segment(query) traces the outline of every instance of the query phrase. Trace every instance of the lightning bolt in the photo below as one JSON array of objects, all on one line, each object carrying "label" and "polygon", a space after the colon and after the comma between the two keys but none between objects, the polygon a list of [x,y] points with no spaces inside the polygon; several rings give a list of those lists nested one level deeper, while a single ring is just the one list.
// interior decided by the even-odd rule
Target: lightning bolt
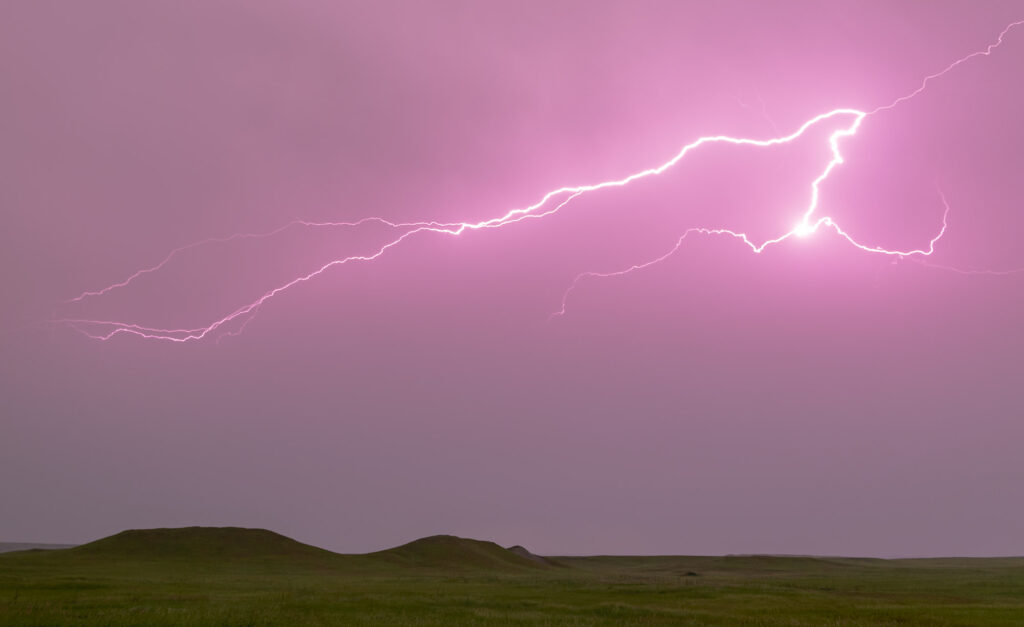
[{"label": "lightning bolt", "polygon": [[746,234],[727,229],[717,228],[691,227],[684,232],[669,251],[660,256],[645,262],[636,264],[622,270],[607,272],[584,272],[577,275],[563,294],[560,309],[552,313],[550,318],[558,317],[566,314],[568,297],[582,280],[588,278],[607,278],[623,276],[649,267],[668,259],[680,249],[687,237],[694,234],[711,235],[725,235],[739,240],[755,253],[760,253],[767,247],[785,240],[792,236],[805,237],[823,225],[831,228],[859,249],[870,252],[902,257],[914,255],[931,255],[935,244],[946,231],[949,207],[943,193],[939,189],[939,194],[945,207],[941,229],[929,242],[928,250],[918,249],[907,251],[898,251],[863,245],[857,242],[848,234],[840,229],[831,218],[822,218],[812,224],[803,221],[790,231],[777,238],[766,240],[759,244],[754,243]]},{"label": "lightning bolt", "polygon": [[[757,112],[771,127],[776,134],[781,134],[779,127],[768,113],[767,106],[760,93],[754,92],[759,106]],[[735,99],[738,104],[742,107],[749,110],[755,110],[751,105],[736,97]]]},{"label": "lightning bolt", "polygon": [[[271,237],[293,227],[357,227],[370,223],[380,224],[401,232],[371,253],[338,258],[263,293],[260,297],[205,325],[193,328],[158,328],[115,320],[64,318],[52,322],[68,325],[91,338],[105,341],[122,334],[180,343],[241,333],[264,303],[295,286],[313,279],[333,268],[356,262],[371,262],[416,235],[430,233],[457,236],[469,231],[504,227],[528,219],[540,219],[556,213],[580,196],[615,187],[624,187],[636,181],[659,175],[673,167],[693,151],[707,144],[723,144],[764,148],[793,142],[819,123],[835,118],[848,120],[846,124],[829,135],[830,159],[817,177],[810,182],[810,200],[799,221],[788,231],[758,243],[742,232],[721,228],[694,227],[685,231],[669,251],[653,259],[613,272],[585,272],[577,275],[563,294],[561,309],[551,315],[559,316],[565,313],[569,296],[583,279],[622,276],[660,263],[678,251],[688,237],[695,235],[726,236],[739,240],[756,254],[793,237],[808,237],[823,227],[834,231],[852,245],[865,252],[902,258],[930,256],[946,231],[949,206],[940,189],[939,196],[945,208],[940,228],[925,248],[900,251],[860,243],[829,216],[819,216],[820,188],[838,166],[844,163],[839,143],[855,135],[867,118],[894,108],[926,91],[930,83],[973,58],[990,55],[999,48],[1010,31],[1024,23],[1022,19],[1007,25],[990,45],[954,61],[938,72],[924,77],[918,87],[887,104],[865,111],[849,108],[840,108],[814,116],[790,134],[768,139],[741,138],[719,135],[701,137],[682,147],[673,157],[661,164],[620,178],[587,185],[561,187],[548,192],[533,204],[478,222],[394,222],[375,216],[352,222],[309,222],[296,220],[271,231],[260,233],[243,233],[221,238],[210,238],[174,249],[157,264],[140,270],[120,281],[97,290],[84,292],[65,302],[76,303],[124,287],[143,276],[160,270],[183,252],[202,246],[242,239]],[[962,273],[1005,274],[998,271],[976,271],[947,268]]]},{"label": "lightning bolt", "polygon": [[391,227],[408,226],[428,226],[438,224],[428,222],[399,224],[377,217],[370,217],[350,222],[314,222],[296,219],[284,225],[269,231],[257,233],[239,233],[224,237],[212,237],[175,248],[155,265],[136,271],[123,280],[94,291],[86,291],[73,298],[67,299],[64,304],[80,302],[90,297],[103,295],[114,290],[128,285],[144,275],[157,272],[168,264],[176,257],[188,250],[218,243],[225,243],[238,240],[267,238],[284,232],[295,227],[356,227],[370,223],[380,223]]}]

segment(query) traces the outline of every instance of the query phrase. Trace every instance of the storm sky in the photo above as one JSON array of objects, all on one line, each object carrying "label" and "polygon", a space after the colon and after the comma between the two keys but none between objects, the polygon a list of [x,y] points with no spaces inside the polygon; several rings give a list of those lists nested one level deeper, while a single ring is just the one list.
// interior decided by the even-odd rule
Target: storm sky
[{"label": "storm sky", "polygon": [[1024,12],[1022,2],[444,2],[12,0],[0,6],[0,325],[0,540],[81,543],[128,528],[209,525],[264,527],[334,550],[362,553],[440,532],[525,546],[536,553],[778,553],[904,556],[1021,554],[1024,511],[1024,333],[1024,223],[1023,24],[988,55],[970,58],[897,106],[870,116],[840,146],[844,160],[822,184],[819,209],[865,246],[904,251],[923,248],[948,224],[932,255],[904,257],[861,251],[828,228],[754,252],[734,237],[695,234],[662,262],[618,277],[585,276],[564,296],[580,273],[612,273],[662,257],[689,227],[730,228],[759,242],[789,231],[809,204],[811,184],[831,159],[829,138],[852,118],[827,118],[783,146],[702,145],[661,175],[578,197],[555,214],[491,229],[415,234],[373,260],[336,266],[269,299],[249,316],[194,342],[175,343],[119,333],[105,341],[87,337],[105,328],[68,324],[69,319],[112,320],[158,328],[200,328],[334,259],[373,253],[403,231],[376,222],[350,227],[289,227],[274,235],[213,242],[184,250],[158,270],[102,295],[66,302],[160,263],[174,248],[211,238],[271,232],[293,221],[476,222],[533,204],[552,189],[597,183],[660,165],[700,136],[781,137],[833,108],[872,111],[916,90],[924,78],[989,45]]}]

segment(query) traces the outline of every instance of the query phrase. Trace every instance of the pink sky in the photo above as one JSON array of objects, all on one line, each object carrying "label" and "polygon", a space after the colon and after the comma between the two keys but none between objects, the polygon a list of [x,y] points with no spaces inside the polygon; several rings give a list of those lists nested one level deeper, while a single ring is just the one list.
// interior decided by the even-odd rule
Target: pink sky
[{"label": "pink sky", "polygon": [[988,46],[1024,13],[1021,2],[275,2],[98,0],[90,3],[9,1],[0,12],[2,207],[0,341],[0,540],[82,542],[127,528],[200,524],[266,527],[331,549],[364,552],[440,532],[489,539],[545,553],[807,553],[891,556],[1021,554],[1024,482],[1022,374],[1024,297],[1022,183],[1024,25],[1010,29],[991,55],[969,58],[896,107],[870,115],[840,146],[844,159],[821,184],[818,209],[860,244],[897,251],[926,249],[948,219],[933,255],[904,258],[859,250],[827,227],[754,253],[735,237],[693,234],[665,261],[619,277],[584,276],[562,301],[580,273],[610,274],[662,257],[694,226],[743,232],[757,243],[789,232],[809,205],[811,184],[833,157],[828,138],[852,123],[849,114],[824,119],[782,146],[705,144],[660,175],[582,195],[551,216],[453,235],[413,234],[375,260],[331,268],[197,341],[174,343],[118,333],[105,342],[88,337],[117,327],[50,322],[68,319],[116,320],[148,327],[199,329],[336,259],[373,253],[403,232],[375,222],[353,228],[307,227],[189,248],[123,287],[67,304],[67,299],[114,284],[194,241],[275,230],[291,221],[348,222],[375,215],[396,222],[479,222],[534,204],[552,189],[611,181],[664,163],[702,135],[766,140],[791,134],[813,117],[841,108],[870,112],[916,90],[925,78]]}]

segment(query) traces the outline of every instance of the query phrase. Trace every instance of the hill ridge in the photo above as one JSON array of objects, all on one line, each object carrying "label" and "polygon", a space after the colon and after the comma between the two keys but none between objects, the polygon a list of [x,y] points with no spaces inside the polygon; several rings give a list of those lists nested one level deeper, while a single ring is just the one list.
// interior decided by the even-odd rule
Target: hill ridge
[{"label": "hill ridge", "polygon": [[209,563],[264,562],[278,564],[290,563],[329,567],[356,566],[365,567],[386,566],[447,571],[523,572],[551,567],[553,563],[518,546],[507,549],[493,542],[444,534],[423,537],[395,547],[365,554],[341,554],[301,542],[267,529],[238,527],[189,526],[140,529],[130,529],[75,547],[47,552],[82,559],[114,559],[124,562],[136,561],[203,564]]},{"label": "hill ridge", "polygon": [[247,559],[303,557],[325,558],[338,555],[330,551],[303,543],[278,533],[265,529],[257,528],[190,526],[169,528],[130,529],[66,550],[71,554],[91,556],[111,556],[145,558],[179,558],[216,557],[220,559]]},{"label": "hill ridge", "polygon": [[391,562],[410,566],[455,569],[524,571],[542,568],[547,564],[530,559],[490,541],[463,538],[452,535],[442,534],[421,538],[393,548],[367,554],[385,559]]}]

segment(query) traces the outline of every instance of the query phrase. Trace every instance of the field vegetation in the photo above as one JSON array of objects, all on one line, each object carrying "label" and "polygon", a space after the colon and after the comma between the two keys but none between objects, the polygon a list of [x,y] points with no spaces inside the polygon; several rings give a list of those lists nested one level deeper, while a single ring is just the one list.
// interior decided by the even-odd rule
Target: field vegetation
[{"label": "field vegetation", "polygon": [[567,557],[539,558],[518,547],[511,551],[492,543],[446,536],[429,537],[392,549],[364,555],[341,555],[303,544],[267,530],[230,528],[189,528],[129,531],[71,549],[24,551],[0,554],[0,625],[220,625],[224,626],[313,625],[1001,625],[1024,625],[1024,558],[898,560],[764,556],[725,556]]}]

